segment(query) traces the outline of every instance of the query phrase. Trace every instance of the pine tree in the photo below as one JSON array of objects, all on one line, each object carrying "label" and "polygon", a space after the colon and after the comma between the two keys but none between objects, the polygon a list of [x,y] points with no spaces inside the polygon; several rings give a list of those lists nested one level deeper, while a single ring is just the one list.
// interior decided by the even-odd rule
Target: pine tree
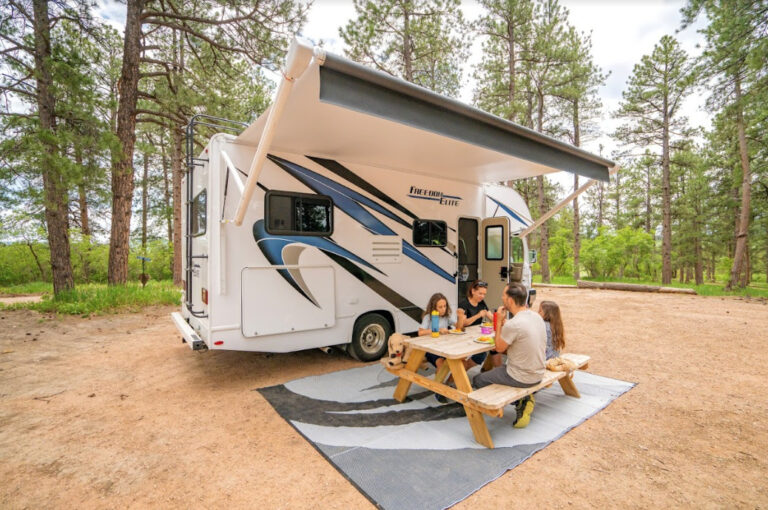
[{"label": "pine tree", "polygon": [[353,0],[357,16],[338,32],[349,48],[345,53],[350,59],[373,67],[381,71],[445,95],[457,97],[461,84],[461,66],[468,56],[468,44],[466,27],[459,0],[384,0],[377,2],[365,0]]},{"label": "pine tree", "polygon": [[679,115],[683,100],[691,91],[694,81],[691,64],[685,52],[672,36],[663,36],[650,55],[643,56],[640,63],[636,64],[630,77],[627,90],[623,91],[623,98],[616,116],[626,121],[613,135],[625,144],[633,144],[642,148],[657,146],[661,153],[662,181],[662,284],[671,283],[672,274],[671,253],[671,202],[670,179],[670,150],[675,136],[686,135],[688,131],[686,118]]},{"label": "pine tree", "polygon": [[[153,0],[128,0],[116,127],[116,132],[121,144],[121,150],[114,159],[112,170],[112,220],[110,236],[109,284],[124,284],[127,278],[131,215],[134,186],[133,158],[136,139],[137,114],[143,113],[138,106],[140,80],[171,74],[166,61],[150,62],[148,53],[157,48],[147,42],[144,33],[159,31],[167,32],[174,31],[198,45],[207,47],[214,60],[228,61],[234,56],[239,56],[256,65],[270,65],[283,56],[289,38],[300,26],[305,18],[306,6],[296,4],[290,0],[267,0],[255,6],[250,2],[240,0],[217,3],[203,2],[186,2],[182,4],[174,0],[165,0],[159,4]],[[155,64],[164,69],[156,71],[141,71],[142,58],[145,64]],[[174,147],[180,146],[178,130],[174,130]],[[173,123],[182,120],[178,116],[168,115]],[[174,161],[180,161],[180,151],[175,150]],[[153,110],[152,115],[162,115]]]},{"label": "pine tree", "polygon": [[[752,165],[753,149],[749,147],[748,133],[760,117],[751,115],[758,109],[763,108],[768,97],[768,76],[766,72],[765,57],[768,53],[768,42],[765,36],[765,28],[768,24],[768,10],[763,2],[748,0],[715,1],[711,0],[691,0],[683,11],[685,24],[691,22],[704,10],[710,23],[703,31],[707,42],[700,71],[712,93],[708,102],[711,109],[720,110],[734,122],[741,170],[741,200],[738,224],[736,229],[733,262],[726,289],[729,290],[738,285],[742,266],[748,257],[748,238],[751,210]],[[763,132],[757,133],[758,139],[764,139]]]},{"label": "pine tree", "polygon": [[474,77],[477,83],[474,93],[474,104],[482,109],[514,122],[526,124],[526,89],[525,78],[522,74],[522,64],[531,45],[535,10],[533,0],[484,0],[480,3],[487,11],[477,22],[476,31],[485,38],[483,43],[482,60],[474,72]]}]

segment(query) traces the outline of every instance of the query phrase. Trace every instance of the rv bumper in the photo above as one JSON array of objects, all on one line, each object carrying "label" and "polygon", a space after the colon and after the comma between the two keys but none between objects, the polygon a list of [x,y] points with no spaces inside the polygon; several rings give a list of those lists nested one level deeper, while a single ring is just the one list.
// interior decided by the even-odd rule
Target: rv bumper
[{"label": "rv bumper", "polygon": [[189,345],[192,350],[198,350],[207,349],[207,345],[205,343],[178,312],[175,312],[171,314],[174,323],[181,334],[185,342]]}]

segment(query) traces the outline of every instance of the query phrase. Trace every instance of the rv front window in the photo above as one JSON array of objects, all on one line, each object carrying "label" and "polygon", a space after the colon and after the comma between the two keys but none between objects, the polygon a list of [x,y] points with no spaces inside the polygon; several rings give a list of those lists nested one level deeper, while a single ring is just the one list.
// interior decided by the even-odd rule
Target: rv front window
[{"label": "rv front window", "polygon": [[271,234],[314,235],[326,236],[332,234],[333,228],[333,202],[329,196],[277,191],[269,191],[266,196],[265,203],[265,220],[267,231]]},{"label": "rv front window", "polygon": [[437,220],[414,220],[413,227],[413,242],[414,246],[427,247],[444,247],[447,243],[447,226],[446,222]]},{"label": "rv front window", "polygon": [[200,236],[206,233],[207,215],[207,195],[206,190],[202,190],[193,200],[192,207],[192,212],[190,220],[191,222],[191,236]]}]

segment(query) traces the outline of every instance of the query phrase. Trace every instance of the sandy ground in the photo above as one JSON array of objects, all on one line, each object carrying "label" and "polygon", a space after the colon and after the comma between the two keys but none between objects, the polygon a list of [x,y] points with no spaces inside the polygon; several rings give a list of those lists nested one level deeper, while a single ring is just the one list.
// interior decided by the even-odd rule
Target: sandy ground
[{"label": "sandy ground", "polygon": [[0,296],[0,303],[5,304],[12,304],[24,302],[38,302],[42,301],[42,295],[25,295],[23,296]]},{"label": "sandy ground", "polygon": [[[373,508],[370,503],[284,421],[254,389],[302,377],[361,365],[340,353],[324,354],[318,350],[276,355],[228,352],[195,353],[182,344],[168,316],[171,308],[158,308],[139,313],[90,318],[57,318],[24,311],[0,313],[0,508],[184,507],[219,508]],[[764,302],[725,298],[563,289],[539,289],[540,299],[554,299],[562,305],[570,351],[591,354],[593,373],[635,382],[639,385],[591,419],[459,504],[458,508],[509,508],[520,503],[534,507],[647,507],[768,508],[768,401],[765,382],[768,371],[768,306]]]}]

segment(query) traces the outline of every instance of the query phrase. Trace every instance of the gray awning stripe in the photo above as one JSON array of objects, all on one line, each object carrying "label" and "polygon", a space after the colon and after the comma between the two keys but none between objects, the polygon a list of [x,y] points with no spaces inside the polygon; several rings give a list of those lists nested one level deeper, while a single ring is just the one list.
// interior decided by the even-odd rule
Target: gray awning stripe
[{"label": "gray awning stripe", "polygon": [[608,170],[614,166],[613,162],[446,97],[334,55],[328,53],[324,64],[320,69],[320,100],[329,103],[449,137],[554,168],[605,181],[609,181]]}]

